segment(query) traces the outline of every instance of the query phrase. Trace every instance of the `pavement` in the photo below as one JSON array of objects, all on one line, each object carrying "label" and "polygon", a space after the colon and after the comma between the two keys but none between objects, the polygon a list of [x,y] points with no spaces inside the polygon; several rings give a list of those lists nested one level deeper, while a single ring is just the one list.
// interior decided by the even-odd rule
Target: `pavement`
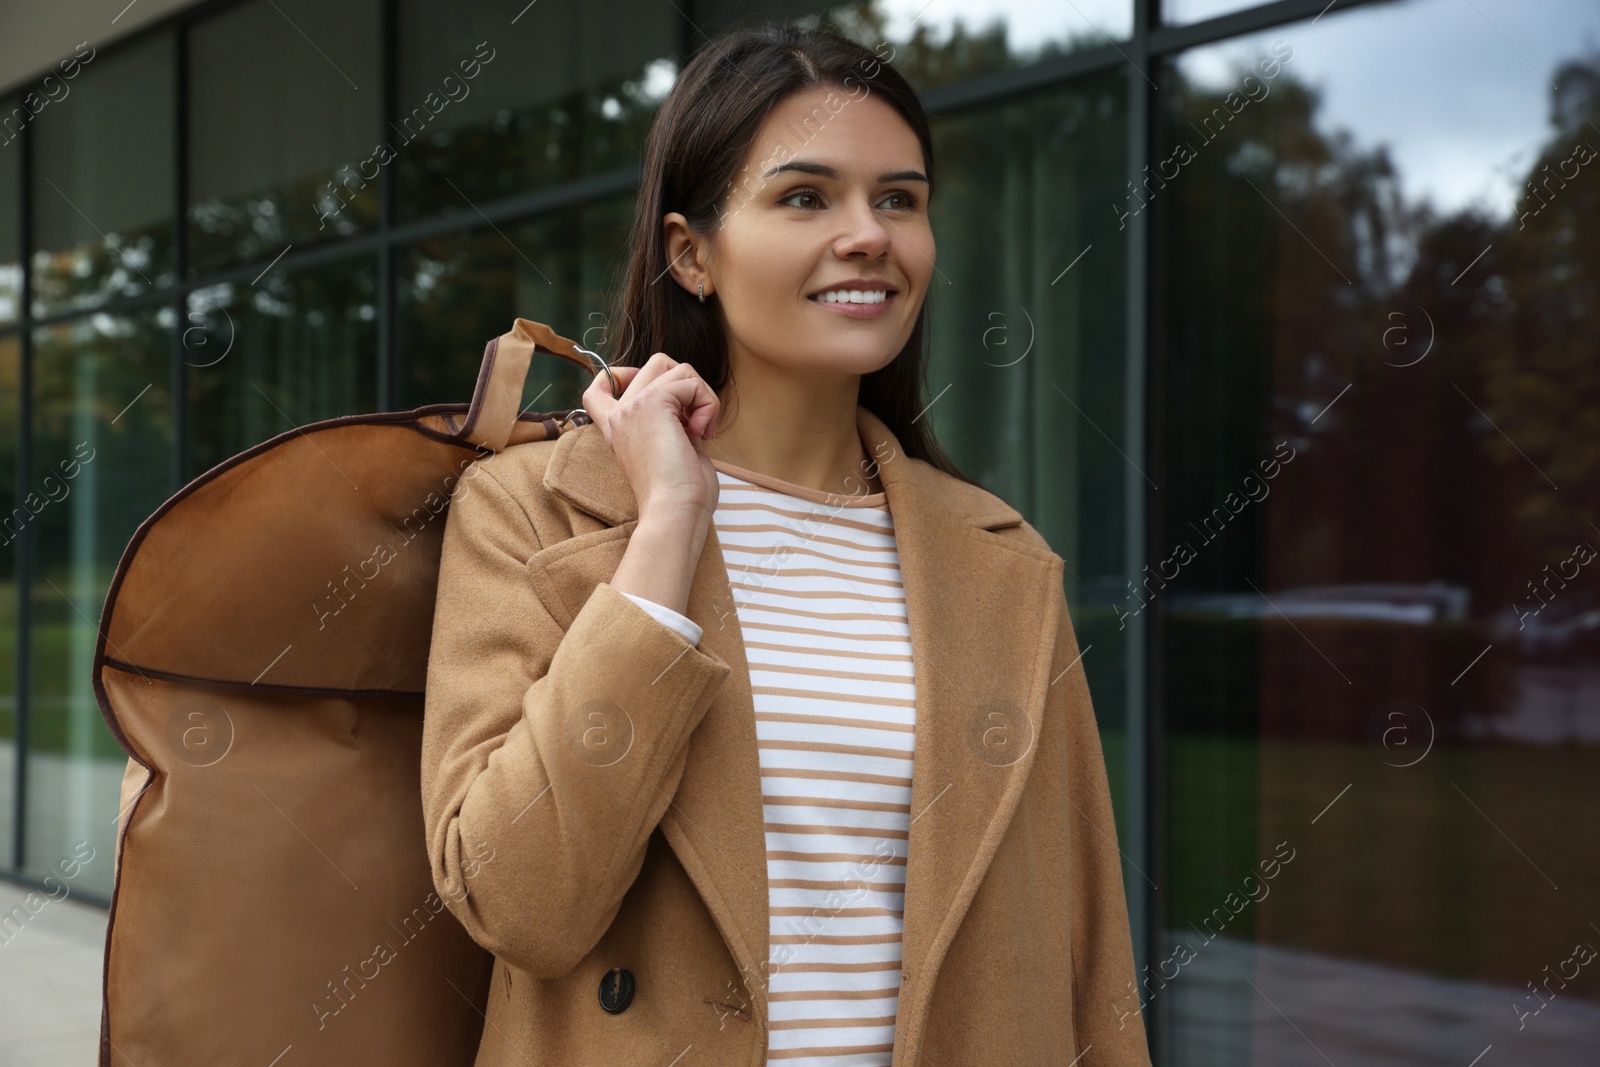
[{"label": "pavement", "polygon": [[108,914],[103,908],[74,900],[70,891],[58,899],[10,882],[0,881],[0,1065],[7,1067],[93,1067],[98,1052],[103,952]]},{"label": "pavement", "polygon": [[[1182,1039],[1169,1049],[1169,1067],[1464,1067],[1594,1067],[1600,1036],[1600,1002],[1560,995],[1539,1010],[1523,990],[1455,980],[1218,937],[1209,944],[1195,936],[1196,957],[1154,995],[1165,999]],[[16,884],[0,881],[0,1067],[93,1067],[97,1055],[106,911],[68,896],[55,900]]]}]

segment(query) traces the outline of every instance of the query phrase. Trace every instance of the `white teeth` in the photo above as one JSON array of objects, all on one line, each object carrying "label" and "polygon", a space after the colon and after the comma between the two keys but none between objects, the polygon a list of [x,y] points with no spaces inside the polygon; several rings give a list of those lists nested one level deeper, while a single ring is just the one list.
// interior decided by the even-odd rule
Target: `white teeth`
[{"label": "white teeth", "polygon": [[876,304],[884,302],[887,298],[887,292],[878,290],[856,291],[840,291],[836,290],[822,293],[816,298],[821,302],[845,302],[859,304]]}]

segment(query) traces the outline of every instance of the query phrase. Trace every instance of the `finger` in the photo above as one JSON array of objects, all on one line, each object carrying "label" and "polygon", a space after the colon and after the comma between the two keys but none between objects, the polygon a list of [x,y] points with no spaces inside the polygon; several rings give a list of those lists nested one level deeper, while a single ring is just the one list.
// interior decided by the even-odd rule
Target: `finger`
[{"label": "finger", "polygon": [[[634,383],[635,392],[641,391],[653,381],[681,364],[664,353],[658,352],[653,354],[643,365],[637,368],[629,368],[637,371],[630,380]],[[616,371],[622,368],[612,368]]]},{"label": "finger", "polygon": [[[582,395],[582,405],[595,422],[603,424],[608,422],[610,412],[619,402],[617,395],[612,391],[611,383],[604,369],[597,372]],[[625,370],[634,370],[634,368],[613,368],[619,390],[625,390],[632,375],[624,376],[621,372]]]},{"label": "finger", "polygon": [[[643,366],[611,367],[612,373],[617,379],[616,388],[614,392],[604,369],[598,371],[589,388],[595,390],[599,397],[595,402],[600,410],[609,413],[620,398],[617,393],[628,392],[629,397],[636,397],[656,379],[681,365],[663,353],[655,353]],[[605,398],[609,398],[614,403],[607,403]]]},{"label": "finger", "polygon": [[720,410],[720,400],[705,381],[686,364],[657,379],[651,386],[651,390],[666,393],[688,435],[693,438],[708,439]]},{"label": "finger", "polygon": [[675,394],[679,398],[681,415],[689,432],[694,436],[709,440],[714,435],[716,422],[720,412],[721,402],[716,393],[692,366],[686,363],[673,370],[682,372],[671,376],[675,382],[684,383]]},{"label": "finger", "polygon": [[[594,383],[615,399],[620,399],[620,395],[627,390],[637,377],[642,368],[634,367],[612,367],[610,377],[603,368],[597,373]],[[612,379],[616,380],[613,388]]]},{"label": "finger", "polygon": [[[609,423],[609,415],[621,399],[620,395],[634,385],[632,396],[636,396],[655,377],[677,364],[663,354],[646,367],[624,366],[611,366],[609,376],[604,368],[597,371],[583,394],[583,406],[597,422]],[[615,389],[611,383],[615,377]]]}]

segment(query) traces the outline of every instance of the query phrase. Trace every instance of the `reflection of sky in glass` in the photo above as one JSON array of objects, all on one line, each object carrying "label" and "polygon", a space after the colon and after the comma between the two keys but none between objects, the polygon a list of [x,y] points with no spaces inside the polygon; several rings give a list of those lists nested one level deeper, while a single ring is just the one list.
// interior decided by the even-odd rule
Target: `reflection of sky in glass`
[{"label": "reflection of sky in glass", "polygon": [[[1341,128],[1352,132],[1360,149],[1386,144],[1409,203],[1429,199],[1437,210],[1449,213],[1475,204],[1499,220],[1510,218],[1536,151],[1550,139],[1551,81],[1562,61],[1587,56],[1600,59],[1600,5],[1593,0],[1543,0],[1534,19],[1518,0],[1422,0],[1399,5],[1370,5],[1344,14],[1336,7],[1312,26],[1309,20],[1192,53],[1178,64],[1186,77],[1209,86],[1237,85],[1234,65],[1249,62],[1280,38],[1292,44],[1295,53],[1285,69],[1322,92],[1316,125],[1325,135]],[[1590,143],[1600,150],[1600,131],[1594,131]]]},{"label": "reflection of sky in glass", "polygon": [[1013,51],[1029,55],[1047,42],[1063,43],[1071,38],[1094,37],[1096,44],[1105,43],[1102,34],[1120,40],[1131,35],[1132,0],[882,0],[877,8],[886,14],[890,40],[904,40],[918,26],[927,27],[937,41],[947,40],[951,26],[959,19],[969,34],[978,32],[997,18],[1006,23],[1008,44]]},{"label": "reflection of sky in glass", "polygon": [[1170,24],[1187,24],[1258,6],[1261,0],[1157,0],[1162,10],[1163,21]]}]

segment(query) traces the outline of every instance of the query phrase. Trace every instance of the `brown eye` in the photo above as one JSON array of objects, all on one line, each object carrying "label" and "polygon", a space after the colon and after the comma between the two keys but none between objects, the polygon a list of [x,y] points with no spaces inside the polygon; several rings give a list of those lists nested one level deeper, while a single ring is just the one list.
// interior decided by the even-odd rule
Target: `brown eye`
[{"label": "brown eye", "polygon": [[808,189],[803,189],[790,194],[781,200],[780,203],[788,203],[799,197],[810,197],[816,199],[821,195],[814,190]]}]

